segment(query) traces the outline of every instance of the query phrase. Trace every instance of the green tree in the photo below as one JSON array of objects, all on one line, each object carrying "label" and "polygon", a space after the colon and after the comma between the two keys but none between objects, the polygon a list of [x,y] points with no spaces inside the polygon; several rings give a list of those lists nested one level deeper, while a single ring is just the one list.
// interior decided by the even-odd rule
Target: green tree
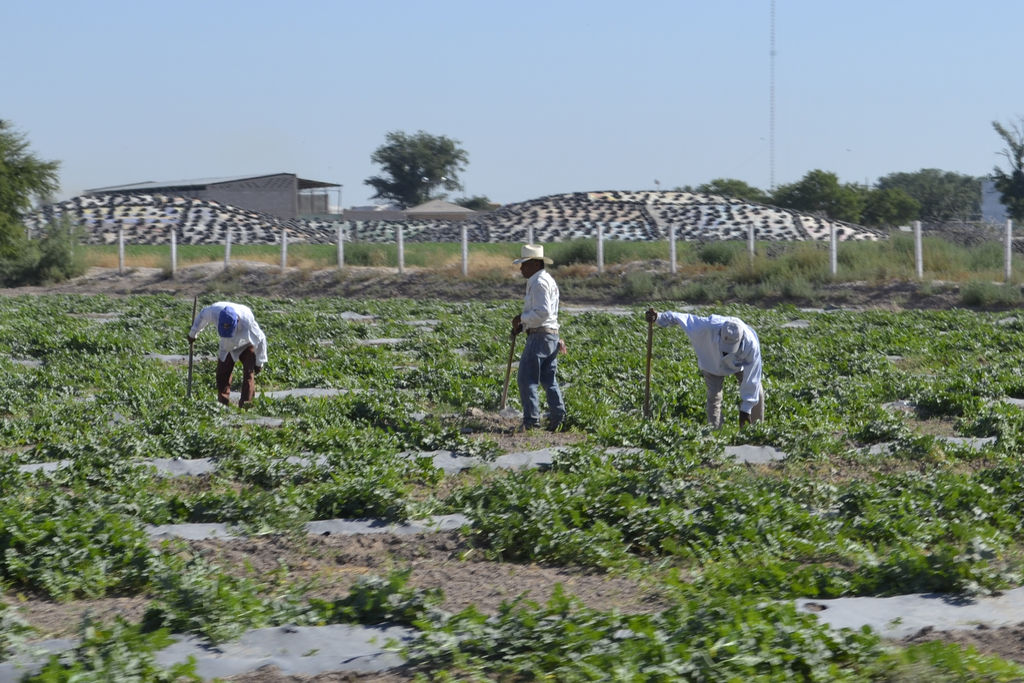
[{"label": "green tree", "polygon": [[486,196],[480,195],[478,196],[455,198],[454,203],[460,206],[476,211],[491,211],[500,207],[500,204],[493,202]]},{"label": "green tree", "polygon": [[893,227],[906,224],[918,218],[920,210],[920,203],[900,188],[870,189],[866,194],[866,200],[861,220],[864,225],[872,227]]},{"label": "green tree", "polygon": [[993,171],[993,178],[996,189],[1000,192],[1002,204],[1006,207],[1008,217],[1018,221],[1024,220],[1024,117],[1008,128],[997,122],[992,123],[995,130],[1002,139],[1006,146],[999,154],[1007,159],[1009,166],[1008,172],[1003,170],[996,166]]},{"label": "green tree", "polygon": [[863,190],[854,185],[841,185],[836,174],[816,169],[809,172],[798,182],[778,187],[772,195],[772,203],[779,207],[812,213],[822,213],[832,219],[856,223],[860,221],[865,199]]},{"label": "green tree", "polygon": [[84,266],[74,247],[77,237],[73,228],[67,221],[46,226],[37,240],[29,239],[22,221],[36,202],[48,201],[59,188],[58,175],[59,162],[41,160],[31,152],[25,136],[15,131],[10,121],[0,120],[0,284],[7,286],[56,281],[84,272]]},{"label": "green tree", "polygon": [[42,161],[31,152],[25,136],[15,131],[10,121],[0,119],[0,251],[14,247],[26,236],[22,221],[26,213],[32,209],[35,202],[48,200],[59,188],[58,175],[59,163],[54,161]]},{"label": "green tree", "polygon": [[700,193],[717,195],[759,203],[768,203],[771,197],[765,192],[741,180],[728,178],[718,178],[698,186],[694,191]]},{"label": "green tree", "polygon": [[901,189],[920,204],[919,218],[923,222],[934,225],[969,222],[980,218],[981,185],[980,179],[966,175],[934,169],[923,169],[912,173],[903,172],[893,173],[880,178],[876,185],[878,190]]},{"label": "green tree", "polygon": [[387,133],[385,144],[377,148],[371,156],[371,160],[382,167],[383,175],[370,177],[363,182],[377,190],[373,198],[393,201],[405,208],[417,205],[434,198],[445,198],[447,193],[434,193],[440,188],[447,190],[458,190],[463,189],[458,177],[468,161],[468,155],[459,145],[458,141],[420,131],[413,135],[408,135],[400,130]]}]

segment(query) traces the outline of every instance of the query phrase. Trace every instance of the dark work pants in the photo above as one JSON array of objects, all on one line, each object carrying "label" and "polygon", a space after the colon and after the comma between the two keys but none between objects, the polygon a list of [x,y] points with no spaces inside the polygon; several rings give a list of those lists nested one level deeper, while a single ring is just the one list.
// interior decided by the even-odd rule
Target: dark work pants
[{"label": "dark work pants", "polygon": [[[239,361],[242,365],[243,371],[243,376],[239,406],[245,407],[250,404],[255,393],[255,373],[256,359],[253,347],[249,346],[239,356]],[[224,360],[219,360],[216,369],[216,376],[218,396],[218,401],[223,404],[230,405],[231,382],[235,361],[229,353]]]}]

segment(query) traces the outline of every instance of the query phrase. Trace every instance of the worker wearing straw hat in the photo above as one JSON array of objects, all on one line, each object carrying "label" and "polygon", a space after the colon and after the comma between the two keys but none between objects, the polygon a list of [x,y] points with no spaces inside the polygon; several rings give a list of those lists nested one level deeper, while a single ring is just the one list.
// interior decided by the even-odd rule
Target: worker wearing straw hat
[{"label": "worker wearing straw hat", "polygon": [[520,360],[517,377],[523,412],[522,429],[537,429],[540,425],[539,385],[545,388],[548,407],[548,422],[546,428],[550,431],[561,431],[566,412],[557,378],[557,359],[560,352],[565,352],[565,346],[559,335],[558,311],[559,307],[559,287],[544,266],[553,262],[545,256],[543,246],[527,244],[522,247],[520,258],[512,262],[520,266],[520,272],[527,282],[523,312],[512,319],[513,334],[524,330],[528,336]]}]

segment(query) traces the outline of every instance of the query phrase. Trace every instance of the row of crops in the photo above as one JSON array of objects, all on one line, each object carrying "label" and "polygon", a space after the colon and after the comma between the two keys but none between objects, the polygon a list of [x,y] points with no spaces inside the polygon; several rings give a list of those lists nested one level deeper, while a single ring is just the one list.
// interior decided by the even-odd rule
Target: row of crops
[{"label": "row of crops", "polygon": [[[1024,668],[949,645],[893,646],[869,631],[832,631],[792,605],[795,597],[881,596],[932,591],[972,596],[1021,584],[1024,411],[1005,399],[1024,397],[1024,319],[1003,312],[809,312],[728,307],[756,329],[762,341],[768,398],[766,421],[739,433],[731,423],[719,433],[704,427],[704,386],[687,340],[680,331],[655,331],[653,420],[643,420],[646,326],[639,306],[634,312],[581,310],[562,316],[569,353],[559,362],[571,429],[587,437],[558,455],[550,468],[448,478],[429,461],[401,454],[442,448],[488,460],[500,453],[496,440],[468,435],[457,419],[471,408],[497,412],[514,302],[459,304],[409,301],[239,299],[253,309],[269,340],[269,362],[257,381],[261,391],[313,387],[349,390],[326,398],[258,398],[249,414],[222,408],[213,399],[214,335],[199,335],[193,400],[185,401],[185,368],[160,356],[184,353],[192,301],[164,296],[52,296],[0,299],[0,583],[0,659],[13,655],[40,635],[18,614],[19,595],[65,600],[142,595],[151,605],[140,622],[96,625],[82,632],[87,646],[47,667],[47,680],[158,680],[190,675],[188,667],[162,673],[151,658],[170,633],[188,633],[219,642],[270,624],[385,623],[412,626],[418,635],[403,654],[426,679],[496,676],[566,680],[900,680],[912,675],[949,680],[1015,680]],[[273,577],[243,579],[209,562],[182,541],[152,542],[146,526],[220,521],[245,534],[298,535],[312,519],[373,518],[396,522],[455,512],[467,515],[464,534],[477,553],[507,563],[537,563],[625,575],[664,588],[669,604],[656,612],[628,614],[586,606],[564,591],[545,604],[513,599],[496,615],[442,612],[436,593],[409,588],[401,571],[361,584],[347,600],[317,601],[283,567]],[[215,473],[189,481],[161,476],[143,463],[158,458],[215,459]],[[771,445],[789,455],[783,462],[755,467],[734,463],[723,447],[742,443]],[[950,434],[996,439],[978,450],[939,437]],[[53,472],[29,471],[25,464],[70,462]],[[281,420],[273,430],[249,419],[256,414]],[[895,401],[911,408],[908,414],[885,407]]]}]

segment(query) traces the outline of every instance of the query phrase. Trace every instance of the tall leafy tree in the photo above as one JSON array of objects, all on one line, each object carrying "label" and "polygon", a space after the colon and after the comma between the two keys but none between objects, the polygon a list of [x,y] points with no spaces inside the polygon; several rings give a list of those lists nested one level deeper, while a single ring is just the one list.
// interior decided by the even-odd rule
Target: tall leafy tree
[{"label": "tall leafy tree", "polygon": [[493,202],[485,195],[476,195],[471,197],[466,197],[456,198],[453,203],[466,208],[476,211],[491,211],[500,207],[500,204]]},{"label": "tall leafy tree", "polygon": [[975,177],[936,169],[923,169],[912,173],[903,172],[891,173],[879,179],[876,185],[878,190],[901,189],[920,204],[919,220],[934,225],[942,225],[952,223],[962,223],[976,220],[980,215],[981,188],[979,179]]},{"label": "tall leafy tree", "polygon": [[58,173],[59,161],[43,161],[30,151],[28,142],[24,135],[14,130],[12,123],[0,118],[0,247],[9,247],[25,234],[21,222],[25,214],[32,209],[35,202],[49,199],[59,188]]},{"label": "tall leafy tree", "polygon": [[0,285],[8,286],[61,280],[84,272],[84,263],[74,249],[75,231],[69,223],[53,224],[46,227],[38,239],[28,239],[22,220],[36,202],[49,200],[59,188],[58,174],[59,162],[42,160],[30,151],[29,144],[24,135],[16,131],[10,121],[0,120]]},{"label": "tall leafy tree", "polygon": [[1008,216],[1017,221],[1024,221],[1024,117],[1017,122],[1007,127],[997,122],[991,124],[1006,146],[1000,153],[1007,161],[1009,168],[1005,171],[997,166],[993,170],[994,185],[1001,195],[1001,200],[1007,211]]},{"label": "tall leafy tree", "polygon": [[772,203],[780,207],[812,213],[822,213],[832,219],[856,223],[860,221],[865,199],[864,192],[856,186],[840,184],[835,173],[816,169],[809,172],[798,182],[778,187],[772,195]]},{"label": "tall leafy tree", "polygon": [[695,191],[699,193],[710,194],[760,203],[769,203],[770,197],[766,192],[741,180],[728,178],[718,178],[698,186]]},{"label": "tall leafy tree", "polygon": [[885,189],[874,189],[868,190],[865,196],[865,206],[860,220],[864,225],[872,227],[893,227],[906,224],[918,218],[920,210],[920,203],[900,188],[889,188]]},{"label": "tall leafy tree", "polygon": [[401,131],[387,132],[385,144],[377,148],[371,156],[371,160],[382,167],[383,175],[369,177],[363,182],[377,190],[372,198],[390,200],[405,208],[419,204],[434,198],[444,198],[448,193],[436,193],[441,188],[450,191],[463,189],[457,174],[463,171],[468,160],[468,153],[460,147],[458,142],[444,136],[435,136],[422,131],[409,135]]}]

